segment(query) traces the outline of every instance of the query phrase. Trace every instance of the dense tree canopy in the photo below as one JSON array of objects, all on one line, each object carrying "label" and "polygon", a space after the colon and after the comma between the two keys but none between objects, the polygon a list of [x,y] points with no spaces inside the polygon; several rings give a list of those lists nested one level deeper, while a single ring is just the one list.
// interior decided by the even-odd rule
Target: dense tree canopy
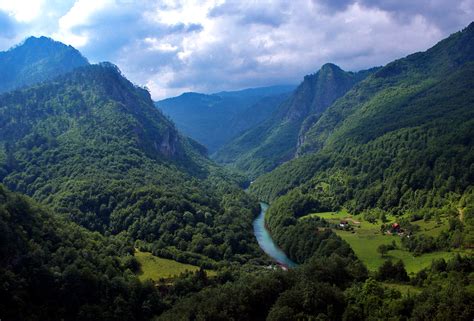
[{"label": "dense tree canopy", "polygon": [[[0,310],[1,318],[7,320],[124,320],[144,320],[159,312],[162,306],[152,283],[140,284],[133,272],[129,268],[133,253],[133,242],[121,237],[107,238],[96,232],[91,232],[57,217],[27,198],[7,191],[0,184],[0,285]],[[147,305],[149,309],[142,309],[142,305]]]}]

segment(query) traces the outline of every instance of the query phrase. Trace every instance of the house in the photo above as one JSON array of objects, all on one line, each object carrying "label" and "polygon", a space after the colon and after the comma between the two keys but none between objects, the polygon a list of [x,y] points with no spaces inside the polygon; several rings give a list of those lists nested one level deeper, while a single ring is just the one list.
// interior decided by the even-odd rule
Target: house
[{"label": "house", "polygon": [[391,229],[392,233],[399,233],[401,231],[401,227],[400,227],[399,223],[393,223]]},{"label": "house", "polygon": [[349,226],[349,222],[345,220],[341,220],[339,226],[339,227],[344,228]]}]

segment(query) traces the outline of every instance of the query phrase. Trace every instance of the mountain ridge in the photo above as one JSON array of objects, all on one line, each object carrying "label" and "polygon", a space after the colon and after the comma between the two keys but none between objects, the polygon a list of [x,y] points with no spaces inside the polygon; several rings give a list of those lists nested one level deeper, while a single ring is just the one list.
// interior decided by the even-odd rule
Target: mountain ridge
[{"label": "mountain ridge", "polygon": [[467,61],[474,61],[474,22],[463,30],[453,34],[426,51],[412,54],[404,58],[395,60],[376,72],[371,79],[371,88],[367,87],[369,91],[358,93],[358,97],[349,92],[346,100],[342,100],[331,109],[318,124],[315,123],[306,133],[308,140],[299,146],[299,154],[304,154],[305,150],[312,151],[316,150],[324,145],[324,140],[332,130],[326,126],[337,127],[341,119],[345,118],[357,109],[352,107],[354,101],[359,106],[364,103],[365,97],[370,97],[370,89],[381,90],[377,86],[382,86],[388,90],[402,80],[413,86],[417,85],[430,87],[430,78],[436,78],[443,77],[445,73],[453,71]]},{"label": "mountain ridge", "polygon": [[211,154],[228,141],[245,130],[265,120],[294,87],[289,85],[252,88],[236,91],[228,91],[211,94],[206,94],[191,92],[184,93],[179,96],[165,99],[154,104],[174,121],[178,128],[186,134],[207,147]]},{"label": "mountain ridge", "polygon": [[[309,195],[316,194],[320,202],[329,202],[324,206],[331,208],[345,206],[354,211],[360,211],[376,207],[398,213],[426,206],[447,206],[470,191],[466,189],[473,180],[469,163],[471,158],[472,140],[468,138],[473,131],[473,97],[474,23],[465,29],[450,36],[425,52],[413,54],[390,63],[365,79],[327,109],[318,121],[306,133],[306,141],[300,147],[300,158],[287,163],[268,174],[261,176],[251,187],[262,199],[273,200],[294,190],[310,191]],[[451,169],[453,162],[464,169],[464,173]],[[425,176],[425,183],[419,180]]]},{"label": "mountain ridge", "polygon": [[308,126],[306,122],[315,122],[326,108],[335,100],[341,96],[355,84],[363,79],[375,69],[355,73],[344,71],[334,64],[329,63],[322,66],[320,70],[314,74],[305,76],[303,80],[288,99],[281,104],[269,119],[255,127],[248,130],[222,148],[215,154],[214,159],[221,163],[229,165],[248,174],[253,178],[274,168],[280,164],[294,157],[300,140],[302,140],[302,131]]}]

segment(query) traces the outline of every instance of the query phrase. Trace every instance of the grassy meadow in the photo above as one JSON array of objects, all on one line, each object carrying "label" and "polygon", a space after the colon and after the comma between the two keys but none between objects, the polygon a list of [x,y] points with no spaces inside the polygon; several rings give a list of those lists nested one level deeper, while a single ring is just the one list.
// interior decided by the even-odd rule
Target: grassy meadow
[{"label": "grassy meadow", "polygon": [[[374,271],[378,269],[386,259],[390,258],[394,260],[402,259],[405,264],[408,273],[415,273],[431,265],[432,260],[441,258],[448,259],[456,254],[456,252],[450,252],[440,251],[424,254],[416,257],[408,251],[401,249],[401,243],[399,235],[387,235],[381,234],[380,230],[381,222],[371,223],[363,219],[362,215],[351,215],[345,209],[337,212],[312,213],[299,219],[306,219],[311,217],[318,216],[333,224],[337,224],[342,220],[347,220],[353,228],[353,231],[347,231],[335,229],[336,234],[349,243],[356,254],[366,265],[369,270]],[[436,236],[444,230],[448,228],[447,220],[443,219],[440,223],[433,220],[426,221],[420,220],[412,223],[421,227],[417,234],[426,234],[432,236]],[[394,241],[398,249],[389,251],[385,257],[381,257],[380,253],[377,252],[377,248],[383,244],[390,244]],[[387,225],[396,221],[396,217],[388,217]]]},{"label": "grassy meadow", "polygon": [[[142,281],[149,279],[156,281],[163,279],[169,279],[177,276],[184,272],[189,271],[193,272],[199,270],[199,267],[193,265],[181,263],[173,260],[162,258],[155,256],[148,252],[142,252],[136,249],[135,256],[141,266],[141,270],[139,273],[139,279]],[[210,270],[206,270],[208,276],[212,276],[216,274],[215,271]]]}]

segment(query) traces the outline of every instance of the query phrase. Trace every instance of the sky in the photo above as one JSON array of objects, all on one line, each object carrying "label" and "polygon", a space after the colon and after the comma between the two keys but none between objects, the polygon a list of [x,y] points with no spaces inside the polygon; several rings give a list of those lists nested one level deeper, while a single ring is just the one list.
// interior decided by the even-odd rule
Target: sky
[{"label": "sky", "polygon": [[324,63],[331,62],[346,70],[356,71],[382,65],[411,53],[428,49],[442,39],[467,26],[474,18],[474,0],[284,0],[266,1],[186,0],[180,1],[116,0],[0,0],[0,50],[5,50],[31,36],[47,36],[75,47],[92,62],[109,61],[117,65],[128,78],[139,85],[148,87],[154,99],[176,96],[189,90],[206,93],[279,84],[298,84],[305,75],[316,72]]}]

